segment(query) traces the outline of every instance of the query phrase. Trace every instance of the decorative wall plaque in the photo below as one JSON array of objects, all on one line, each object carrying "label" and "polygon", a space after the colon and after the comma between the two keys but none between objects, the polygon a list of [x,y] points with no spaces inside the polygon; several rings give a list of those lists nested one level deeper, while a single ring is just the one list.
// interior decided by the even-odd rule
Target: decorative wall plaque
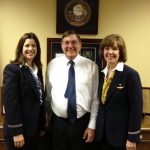
[{"label": "decorative wall plaque", "polygon": [[97,34],[98,32],[98,12],[99,0],[57,0],[57,15],[56,32],[59,33],[63,33],[67,30],[71,29],[76,31],[77,33],[82,34]]}]

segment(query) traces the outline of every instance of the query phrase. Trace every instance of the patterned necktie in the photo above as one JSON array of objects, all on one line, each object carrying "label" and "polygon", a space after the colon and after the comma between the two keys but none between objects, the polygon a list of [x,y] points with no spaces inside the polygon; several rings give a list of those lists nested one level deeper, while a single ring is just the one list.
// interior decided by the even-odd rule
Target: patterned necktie
[{"label": "patterned necktie", "polygon": [[72,123],[74,123],[77,117],[76,106],[76,96],[75,81],[75,74],[74,67],[74,63],[73,61],[69,61],[70,66],[68,74],[68,82],[65,94],[65,96],[64,94],[65,98],[68,98],[68,106],[67,110],[68,120]]}]

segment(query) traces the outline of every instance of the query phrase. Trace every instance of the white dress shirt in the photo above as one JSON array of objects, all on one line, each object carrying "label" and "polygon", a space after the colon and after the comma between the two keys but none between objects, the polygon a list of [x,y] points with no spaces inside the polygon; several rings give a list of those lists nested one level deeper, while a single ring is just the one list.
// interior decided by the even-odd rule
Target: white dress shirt
[{"label": "white dress shirt", "polygon": [[[98,99],[97,95],[98,87],[98,79],[99,81],[98,74],[98,68],[96,64],[92,61],[79,55],[73,60],[75,64],[75,66],[74,64],[76,83],[76,93],[77,113],[77,118],[78,118],[82,117],[85,113],[90,112],[91,112],[90,121],[88,127],[94,129],[95,129],[95,125],[97,113],[98,105]],[[46,87],[47,95],[47,100],[49,100],[51,104],[51,107],[54,113],[58,116],[63,118],[67,118],[67,101],[69,100],[64,97],[64,94],[66,90],[68,79],[68,72],[70,65],[71,64],[68,65],[69,60],[68,60],[65,55],[60,57],[55,58],[48,64],[47,73]]]}]

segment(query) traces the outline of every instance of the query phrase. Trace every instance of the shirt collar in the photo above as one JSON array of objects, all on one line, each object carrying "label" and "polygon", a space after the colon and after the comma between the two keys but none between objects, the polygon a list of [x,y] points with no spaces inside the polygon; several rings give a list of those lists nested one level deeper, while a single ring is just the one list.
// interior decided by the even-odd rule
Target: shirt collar
[{"label": "shirt collar", "polygon": [[[122,62],[118,62],[118,63],[114,69],[113,70],[113,71],[117,70],[122,72],[124,67],[124,63]],[[102,72],[106,75],[107,75],[108,69],[108,65],[100,72]]]},{"label": "shirt collar", "polygon": [[[81,56],[78,54],[72,61],[76,64],[77,61],[79,60]],[[67,66],[69,63],[68,62],[70,61],[65,55],[65,59]]]}]

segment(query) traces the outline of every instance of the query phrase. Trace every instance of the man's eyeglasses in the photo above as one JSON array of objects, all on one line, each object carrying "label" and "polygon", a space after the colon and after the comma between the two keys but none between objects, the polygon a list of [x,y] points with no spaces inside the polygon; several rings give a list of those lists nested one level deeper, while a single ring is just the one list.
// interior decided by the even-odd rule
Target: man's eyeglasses
[{"label": "man's eyeglasses", "polygon": [[70,44],[74,46],[80,43],[77,41],[64,41],[63,44],[66,45],[70,45]]}]

